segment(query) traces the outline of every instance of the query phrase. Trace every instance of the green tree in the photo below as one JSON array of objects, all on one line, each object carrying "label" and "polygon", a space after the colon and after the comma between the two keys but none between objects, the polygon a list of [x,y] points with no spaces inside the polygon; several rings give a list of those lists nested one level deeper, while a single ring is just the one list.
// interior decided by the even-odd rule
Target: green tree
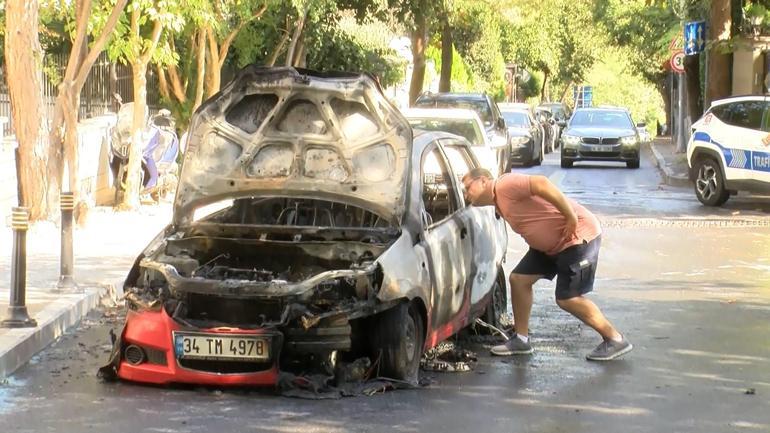
[{"label": "green tree", "polygon": [[[132,142],[129,152],[129,159],[126,170],[127,174],[125,193],[117,207],[121,209],[136,209],[139,205],[139,195],[141,187],[140,177],[141,171],[142,130],[145,122],[147,86],[147,69],[151,62],[160,63],[174,63],[173,53],[169,52],[166,47],[158,44],[164,31],[177,32],[182,29],[184,22],[181,4],[176,0],[132,0],[128,7],[129,15],[116,26],[115,37],[108,50],[112,58],[124,61],[131,64],[134,99],[133,103]],[[193,2],[186,5],[192,6]]]},{"label": "green tree", "polygon": [[[63,4],[52,2],[44,5],[50,16],[58,15],[66,25],[71,39],[71,48],[64,75],[58,85],[58,91],[49,136],[48,173],[48,192],[49,206],[53,209],[58,192],[62,186],[65,161],[68,168],[68,191],[73,192],[81,216],[85,202],[79,201],[80,185],[78,171],[78,142],[77,129],[81,91],[93,65],[107,44],[129,0],[118,0],[113,4],[104,0],[93,5],[91,0],[80,0],[60,8]],[[89,36],[95,39],[89,47],[88,42]]]}]

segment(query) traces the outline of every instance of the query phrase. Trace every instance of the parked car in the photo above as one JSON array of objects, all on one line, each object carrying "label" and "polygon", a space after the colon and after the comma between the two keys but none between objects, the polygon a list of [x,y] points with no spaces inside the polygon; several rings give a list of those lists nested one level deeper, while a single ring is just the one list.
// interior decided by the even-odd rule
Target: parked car
[{"label": "parked car", "polygon": [[692,125],[692,133],[687,148],[687,158],[690,169],[690,178],[695,181],[695,195],[701,203],[708,206],[720,206],[726,202],[732,194],[742,191],[764,193],[770,193],[770,97],[762,95],[729,98],[713,101],[708,111]]},{"label": "parked car", "polygon": [[546,102],[540,104],[540,107],[547,108],[553,115],[554,120],[561,130],[565,128],[568,121],[571,116],[571,112],[568,106],[562,102]]},{"label": "parked car", "polygon": [[370,357],[380,376],[415,382],[422,353],[482,316],[494,323],[505,310],[506,283],[501,265],[506,246],[505,224],[490,207],[466,206],[458,176],[479,165],[465,138],[442,132],[413,132],[406,118],[387,100],[375,79],[366,74],[338,73],[331,75],[291,68],[264,68],[253,65],[242,70],[222,90],[203,104],[193,115],[171,223],[139,255],[125,280],[126,323],[114,344],[111,361],[100,371],[126,380],[156,384],[185,383],[216,385],[275,385],[279,371],[300,372],[328,371],[339,363]]},{"label": "parked car", "polygon": [[496,177],[501,173],[497,158],[500,149],[493,146],[486,135],[481,121],[475,111],[464,109],[432,109],[412,108],[412,109],[401,110],[413,128],[429,131],[442,131],[457,135],[466,139],[469,143],[473,152],[482,166],[488,170]]},{"label": "parked car", "polygon": [[545,144],[545,152],[549,153],[555,150],[558,146],[559,128],[549,108],[540,106],[535,109],[535,116],[541,124],[545,132],[544,136]]},{"label": "parked car", "polygon": [[580,108],[575,111],[562,135],[561,167],[566,168],[572,167],[574,162],[581,161],[617,161],[624,162],[628,168],[638,168],[640,164],[640,140],[635,126],[628,110],[621,108]]},{"label": "parked car", "polygon": [[511,151],[511,158],[513,162],[521,164],[525,166],[540,165],[543,161],[545,150],[543,130],[541,125],[534,118],[529,108],[509,108],[507,107],[503,109],[502,114],[508,127],[512,150]]},{"label": "parked car", "polygon": [[459,108],[470,109],[476,112],[484,125],[487,136],[493,146],[499,150],[498,161],[501,173],[507,173],[511,170],[510,151],[508,132],[498,106],[491,96],[484,93],[439,93],[425,92],[418,97],[414,104],[414,108]]}]

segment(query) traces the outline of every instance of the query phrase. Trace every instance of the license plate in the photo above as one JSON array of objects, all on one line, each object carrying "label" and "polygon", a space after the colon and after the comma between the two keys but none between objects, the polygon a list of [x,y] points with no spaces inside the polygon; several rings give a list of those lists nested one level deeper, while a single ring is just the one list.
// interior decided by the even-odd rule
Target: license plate
[{"label": "license plate", "polygon": [[596,146],[591,146],[591,151],[597,152],[601,152],[610,151],[612,150],[610,146],[604,146],[598,145]]},{"label": "license plate", "polygon": [[267,360],[270,356],[270,339],[265,337],[242,335],[200,334],[174,333],[176,357],[190,359],[227,360]]}]

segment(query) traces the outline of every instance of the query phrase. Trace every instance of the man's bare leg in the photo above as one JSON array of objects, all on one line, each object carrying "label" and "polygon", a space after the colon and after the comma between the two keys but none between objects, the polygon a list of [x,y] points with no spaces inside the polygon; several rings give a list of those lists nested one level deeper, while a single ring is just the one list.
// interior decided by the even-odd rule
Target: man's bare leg
[{"label": "man's bare leg", "polygon": [[528,327],[533,301],[533,284],[543,276],[539,275],[529,275],[512,273],[509,279],[511,287],[511,299],[514,318],[514,326],[517,334],[528,337]]},{"label": "man's bare leg", "polygon": [[606,318],[596,304],[587,298],[580,296],[568,299],[556,300],[557,304],[564,310],[570,313],[595,330],[605,339],[619,340],[621,335]]}]

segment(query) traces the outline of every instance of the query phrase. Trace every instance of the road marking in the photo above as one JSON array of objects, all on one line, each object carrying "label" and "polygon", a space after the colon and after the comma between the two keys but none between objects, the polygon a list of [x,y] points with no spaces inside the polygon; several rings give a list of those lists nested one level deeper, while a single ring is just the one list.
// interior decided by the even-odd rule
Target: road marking
[{"label": "road marking", "polygon": [[565,177],[566,176],[566,172],[564,170],[560,170],[553,173],[549,178],[553,184],[559,186]]}]

